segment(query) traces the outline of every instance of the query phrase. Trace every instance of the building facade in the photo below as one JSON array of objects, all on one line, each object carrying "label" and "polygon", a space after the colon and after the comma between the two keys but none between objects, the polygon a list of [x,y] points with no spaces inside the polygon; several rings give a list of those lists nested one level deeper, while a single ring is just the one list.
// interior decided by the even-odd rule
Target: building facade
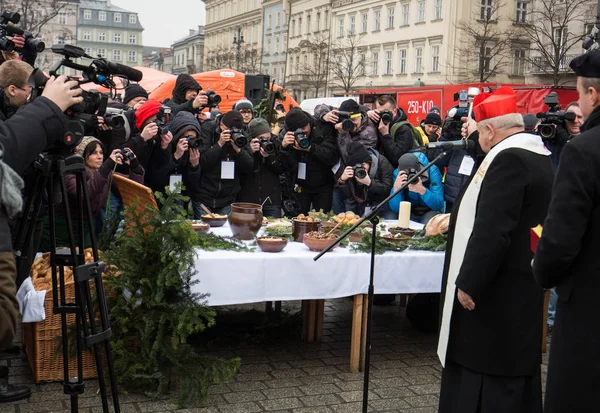
[{"label": "building facade", "polygon": [[141,66],[143,59],[143,27],[139,21],[137,13],[114,6],[108,0],[80,0],[77,25],[77,45],[83,48],[87,54],[95,57],[100,56],[114,62],[131,66]]},{"label": "building facade", "polygon": [[198,26],[197,29],[190,29],[188,36],[175,42],[171,47],[173,54],[173,65],[172,72],[180,74],[183,73],[192,74],[202,72],[204,67],[204,26]]},{"label": "building facade", "polygon": [[288,43],[288,17],[283,8],[283,0],[263,0],[263,44],[262,67],[262,73],[269,75],[272,81],[280,86],[284,81],[287,56]]}]

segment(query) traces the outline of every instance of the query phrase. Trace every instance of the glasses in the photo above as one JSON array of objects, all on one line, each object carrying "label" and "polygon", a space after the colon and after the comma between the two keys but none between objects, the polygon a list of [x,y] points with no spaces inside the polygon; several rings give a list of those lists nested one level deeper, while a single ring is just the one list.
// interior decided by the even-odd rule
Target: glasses
[{"label": "glasses", "polygon": [[242,109],[244,110],[240,110],[240,112],[242,115],[247,114],[252,114],[252,111],[247,109]]}]

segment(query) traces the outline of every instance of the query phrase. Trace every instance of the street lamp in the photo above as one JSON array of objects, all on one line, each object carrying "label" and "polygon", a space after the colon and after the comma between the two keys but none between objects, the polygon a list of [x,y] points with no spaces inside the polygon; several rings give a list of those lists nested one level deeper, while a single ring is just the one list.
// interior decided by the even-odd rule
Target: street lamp
[{"label": "street lamp", "polygon": [[235,34],[233,40],[233,44],[237,46],[237,70],[240,71],[240,52],[241,46],[244,42],[244,38],[242,34],[241,33],[242,28],[238,26],[237,33],[237,37]]}]

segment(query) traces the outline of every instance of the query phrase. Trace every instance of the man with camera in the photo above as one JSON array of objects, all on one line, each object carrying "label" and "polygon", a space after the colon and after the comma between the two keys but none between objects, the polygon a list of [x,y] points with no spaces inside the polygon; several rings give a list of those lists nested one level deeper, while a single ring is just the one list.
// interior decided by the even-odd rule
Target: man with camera
[{"label": "man with camera", "polygon": [[27,103],[31,88],[28,84],[28,79],[34,69],[28,64],[19,60],[10,60],[0,66],[0,121],[4,121],[10,118],[19,108]]},{"label": "man with camera", "polygon": [[180,111],[187,111],[197,115],[202,109],[208,105],[208,98],[205,92],[202,91],[202,88],[193,77],[187,74],[180,74],[177,79],[173,91],[172,98],[164,101],[163,103],[171,108],[173,116],[175,115]]},{"label": "man with camera", "polygon": [[199,219],[205,213],[201,207],[201,203],[216,214],[227,215],[240,190],[240,175],[244,173],[252,173],[254,162],[249,146],[249,138],[244,129],[243,116],[238,111],[229,111],[217,120],[208,120],[202,124],[201,129],[202,146],[200,150],[200,166],[202,171],[197,189],[191,196],[195,219]]},{"label": "man with camera", "polygon": [[[16,298],[16,288],[15,284],[16,270],[12,247],[8,220],[16,215],[22,208],[20,193],[23,183],[17,175],[23,172],[35,159],[42,152],[49,146],[55,146],[58,139],[62,138],[67,130],[67,118],[62,112],[74,104],[82,102],[81,93],[76,81],[68,81],[65,75],[48,80],[41,97],[26,106],[4,122],[0,122],[0,149],[3,155],[0,159],[0,277],[0,349],[5,349],[11,345],[15,334],[19,310]],[[0,402],[16,401],[30,396],[30,389],[24,386],[8,385],[8,369],[0,367]]]},{"label": "man with camera", "polygon": [[311,209],[327,211],[331,211],[334,180],[331,168],[339,161],[339,151],[333,135],[325,135],[313,117],[299,108],[294,108],[286,114],[284,129],[280,132],[281,146],[281,156],[286,168],[290,173],[294,191],[300,205],[300,213],[307,214]]},{"label": "man with camera", "polygon": [[441,136],[441,132],[442,120],[439,114],[432,112],[427,114],[425,119],[420,127],[418,128],[421,134],[424,143],[437,142]]},{"label": "man with camera", "polygon": [[[157,162],[151,159],[153,155],[160,156],[155,150],[166,150],[172,138],[172,136],[166,123],[168,122],[167,115],[171,109],[162,105],[158,101],[151,99],[142,104],[135,113],[137,129],[142,131],[131,139],[131,147],[145,171],[150,172],[152,167],[151,164]],[[160,145],[160,149],[156,148]]]},{"label": "man with camera", "polygon": [[263,216],[277,218],[281,218],[282,194],[282,190],[279,176],[284,173],[284,166],[281,160],[280,152],[272,138],[268,122],[262,118],[255,118],[248,124],[248,131],[250,139],[250,149],[253,154],[254,166],[252,172],[242,174],[240,178],[241,184],[241,189],[236,201],[240,202],[246,202],[259,204],[263,205]]},{"label": "man with camera", "polygon": [[544,102],[550,106],[550,111],[543,114],[544,116],[540,119],[540,123],[537,128],[537,131],[544,140],[545,144],[552,153],[551,158],[555,172],[558,168],[562,151],[565,145],[575,136],[580,134],[580,128],[583,123],[583,117],[578,102],[573,102],[568,105],[564,111],[559,110],[557,95],[553,92],[544,98]]}]

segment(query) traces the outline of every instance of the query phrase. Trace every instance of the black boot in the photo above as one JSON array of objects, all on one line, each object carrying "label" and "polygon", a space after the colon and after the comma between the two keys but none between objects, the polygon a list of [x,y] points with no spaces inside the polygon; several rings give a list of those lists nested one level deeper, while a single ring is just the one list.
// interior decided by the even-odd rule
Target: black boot
[{"label": "black boot", "polygon": [[[8,368],[5,369],[6,375],[0,377],[0,403],[3,403],[16,401],[29,398],[31,395],[31,391],[29,387],[25,386],[8,384]],[[3,369],[0,368],[0,374],[3,373]]]}]

